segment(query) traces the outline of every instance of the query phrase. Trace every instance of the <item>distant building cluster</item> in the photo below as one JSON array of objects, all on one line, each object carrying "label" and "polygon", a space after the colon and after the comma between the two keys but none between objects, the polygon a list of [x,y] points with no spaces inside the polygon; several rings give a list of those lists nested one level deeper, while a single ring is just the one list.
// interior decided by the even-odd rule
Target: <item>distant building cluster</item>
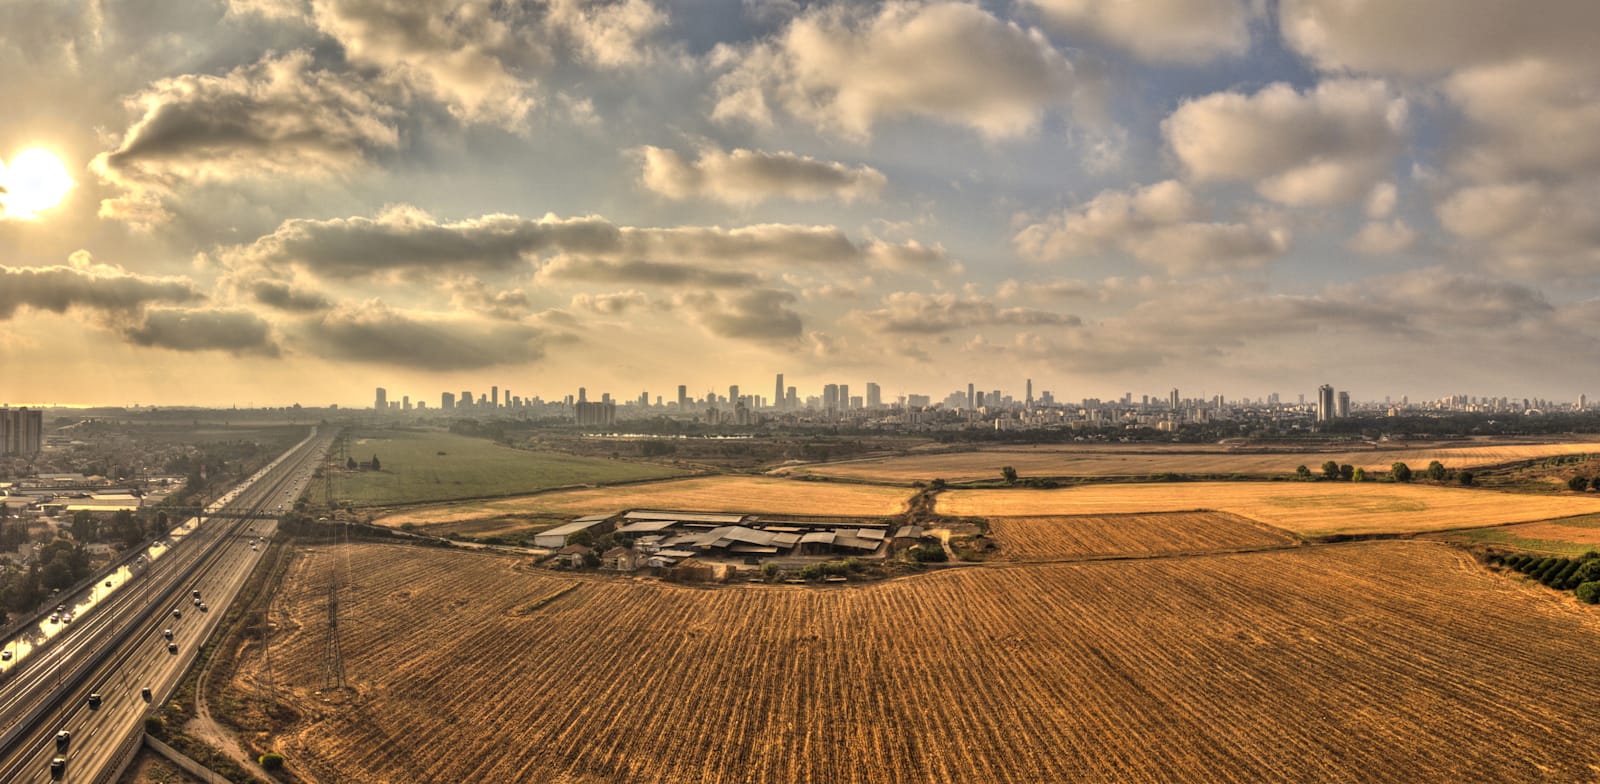
[{"label": "distant building cluster", "polygon": [[24,407],[14,408],[0,406],[0,456],[30,456],[38,454],[43,448],[43,414],[41,410]]},{"label": "distant building cluster", "polygon": [[906,394],[887,401],[879,383],[868,381],[858,388],[843,382],[822,384],[819,394],[804,397],[778,373],[769,396],[744,392],[739,385],[729,385],[725,394],[713,389],[694,396],[686,385],[678,385],[672,400],[642,392],[626,401],[605,393],[592,402],[585,387],[556,400],[518,396],[497,385],[484,394],[442,392],[434,409],[407,396],[392,401],[385,388],[376,388],[374,406],[376,413],[419,416],[492,415],[519,418],[568,421],[583,427],[611,428],[628,421],[664,418],[710,426],[746,427],[767,424],[802,427],[843,427],[908,432],[990,429],[1001,431],[1044,429],[1103,430],[1146,428],[1175,433],[1181,426],[1222,421],[1249,421],[1271,429],[1317,428],[1362,410],[1369,417],[1452,411],[1536,414],[1552,409],[1587,410],[1588,396],[1564,405],[1542,400],[1459,396],[1414,405],[1406,398],[1354,403],[1350,392],[1323,383],[1310,403],[1303,393],[1292,403],[1275,392],[1259,399],[1228,400],[1222,395],[1184,397],[1178,387],[1157,395],[1125,393],[1117,399],[1084,398],[1076,403],[1057,400],[1049,389],[1035,393],[1032,379],[1024,379],[1022,398],[971,383],[939,400],[924,394]]}]

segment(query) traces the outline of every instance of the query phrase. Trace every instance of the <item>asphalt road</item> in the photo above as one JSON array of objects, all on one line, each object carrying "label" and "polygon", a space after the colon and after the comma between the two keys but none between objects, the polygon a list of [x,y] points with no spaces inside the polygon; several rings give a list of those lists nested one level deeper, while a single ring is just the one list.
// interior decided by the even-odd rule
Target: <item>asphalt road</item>
[{"label": "asphalt road", "polygon": [[[257,516],[204,519],[200,526],[63,631],[50,644],[11,666],[0,683],[0,782],[100,782],[114,774],[138,736],[152,704],[141,697],[141,688],[150,688],[154,704],[170,695],[267,548],[251,543],[274,532],[279,511],[291,509],[332,440],[332,434],[314,433],[272,467],[232,493],[226,509]],[[53,757],[65,759],[65,770],[55,779],[50,770]],[[57,732],[71,733],[65,749],[58,749]],[[169,628],[178,652],[170,652],[163,632]],[[197,589],[208,611],[198,609],[191,593]],[[88,705],[91,692],[101,695],[98,708]]]}]

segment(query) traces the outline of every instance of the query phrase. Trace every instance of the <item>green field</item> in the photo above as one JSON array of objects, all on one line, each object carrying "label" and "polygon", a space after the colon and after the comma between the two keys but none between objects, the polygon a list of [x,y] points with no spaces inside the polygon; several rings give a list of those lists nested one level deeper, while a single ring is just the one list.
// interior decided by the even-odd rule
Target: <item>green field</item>
[{"label": "green field", "polygon": [[[381,471],[334,471],[329,474],[335,500],[362,506],[373,506],[515,494],[569,485],[607,483],[682,475],[684,471],[661,465],[516,449],[481,440],[440,431],[382,431],[352,433],[346,437],[346,454],[361,463],[377,455]],[[321,487],[310,492],[312,500],[320,500]]]}]

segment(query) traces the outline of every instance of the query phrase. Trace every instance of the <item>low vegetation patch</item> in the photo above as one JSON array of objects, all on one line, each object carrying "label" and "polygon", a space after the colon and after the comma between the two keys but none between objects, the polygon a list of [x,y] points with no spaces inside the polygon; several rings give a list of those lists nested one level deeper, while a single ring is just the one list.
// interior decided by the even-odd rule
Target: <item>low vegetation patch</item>
[{"label": "low vegetation patch", "polygon": [[1579,599],[1591,604],[1600,603],[1600,552],[1590,551],[1576,558],[1544,557],[1533,555],[1502,556],[1497,554],[1489,557],[1489,563],[1513,570],[1556,590],[1573,591]]}]

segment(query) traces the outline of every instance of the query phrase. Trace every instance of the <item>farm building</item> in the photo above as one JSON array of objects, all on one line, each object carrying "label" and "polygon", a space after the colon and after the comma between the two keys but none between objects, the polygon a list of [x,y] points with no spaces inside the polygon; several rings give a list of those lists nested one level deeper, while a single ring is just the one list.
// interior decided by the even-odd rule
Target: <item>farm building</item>
[{"label": "farm building", "polygon": [[572,537],[581,532],[590,532],[593,536],[609,532],[610,515],[590,515],[536,534],[534,535],[534,545],[541,548],[558,549],[568,545]]},{"label": "farm building", "polygon": [[617,571],[635,571],[639,565],[639,559],[634,550],[623,547],[613,547],[605,552],[601,557],[601,569]]},{"label": "farm building", "polygon": [[[871,555],[879,552],[890,539],[889,521],[834,518],[796,519],[769,519],[753,514],[682,512],[662,510],[633,510],[618,515],[616,533],[627,538],[646,565],[655,568],[670,567],[678,559],[697,554],[713,557],[746,559],[798,555]],[[551,535],[551,545],[544,545],[537,536],[535,541],[543,546],[555,546],[554,534],[570,537],[576,531],[561,527],[538,536]],[[676,558],[666,555],[670,552],[679,553]]]},{"label": "farm building", "polygon": [[916,546],[924,535],[924,529],[917,525],[905,525],[898,528],[891,539],[891,548],[895,553]]},{"label": "farm building", "polygon": [[580,545],[569,545],[561,549],[556,553],[555,560],[560,564],[574,568],[581,568],[585,566],[584,561],[585,557],[594,551],[591,547]]}]

